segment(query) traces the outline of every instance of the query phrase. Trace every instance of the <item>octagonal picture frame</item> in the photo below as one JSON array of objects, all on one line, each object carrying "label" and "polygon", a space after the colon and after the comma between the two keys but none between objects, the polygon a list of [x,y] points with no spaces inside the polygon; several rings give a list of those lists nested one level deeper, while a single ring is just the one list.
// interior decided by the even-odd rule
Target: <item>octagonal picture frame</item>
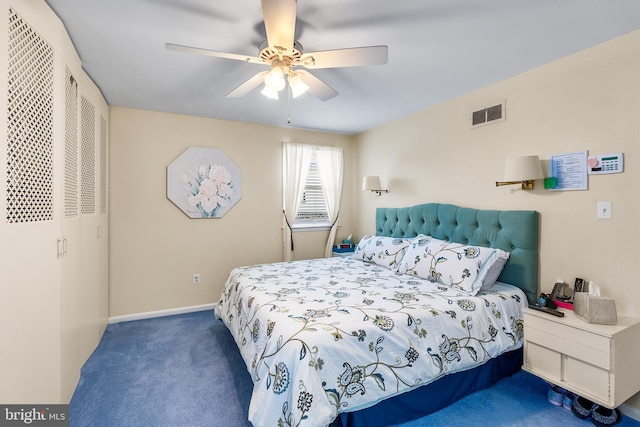
[{"label": "octagonal picture frame", "polygon": [[217,148],[199,147],[190,147],[167,166],[167,198],[186,215],[190,218],[221,218],[242,198],[242,176],[240,168],[221,150]]}]

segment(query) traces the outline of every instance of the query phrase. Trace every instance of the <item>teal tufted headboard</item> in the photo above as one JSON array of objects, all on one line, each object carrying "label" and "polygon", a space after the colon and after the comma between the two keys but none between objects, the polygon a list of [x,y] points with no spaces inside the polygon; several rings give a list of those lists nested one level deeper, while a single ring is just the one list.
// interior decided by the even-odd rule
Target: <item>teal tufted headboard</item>
[{"label": "teal tufted headboard", "polygon": [[499,248],[510,253],[509,259],[498,279],[499,281],[517,286],[525,292],[530,303],[535,303],[538,295],[538,264],[539,256],[538,243],[539,215],[537,211],[518,211],[480,210],[460,207],[448,204],[429,203],[403,208],[376,208],[376,235],[399,237],[414,237],[419,234],[425,234],[443,240],[472,245]]}]

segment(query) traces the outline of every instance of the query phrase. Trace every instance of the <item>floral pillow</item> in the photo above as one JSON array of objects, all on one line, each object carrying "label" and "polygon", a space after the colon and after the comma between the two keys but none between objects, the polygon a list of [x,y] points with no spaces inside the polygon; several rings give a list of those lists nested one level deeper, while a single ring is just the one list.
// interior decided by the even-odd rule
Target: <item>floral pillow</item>
[{"label": "floral pillow", "polygon": [[396,238],[384,236],[371,236],[367,235],[362,238],[355,249],[352,258],[361,260],[391,269],[396,270],[403,256],[406,249],[410,245],[410,240],[401,238]]},{"label": "floral pillow", "polygon": [[470,295],[474,295],[480,291],[486,279],[485,290],[489,289],[494,284],[510,254],[498,249],[474,246],[440,240],[429,236],[419,235],[411,241],[398,268],[398,272],[423,278],[433,282],[438,282]]}]

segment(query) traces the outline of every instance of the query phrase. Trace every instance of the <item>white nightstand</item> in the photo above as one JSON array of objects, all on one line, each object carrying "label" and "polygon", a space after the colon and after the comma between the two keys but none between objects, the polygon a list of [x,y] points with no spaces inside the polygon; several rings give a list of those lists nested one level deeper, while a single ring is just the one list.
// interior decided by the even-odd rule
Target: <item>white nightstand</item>
[{"label": "white nightstand", "polygon": [[354,254],[355,248],[353,247],[349,248],[345,248],[337,249],[335,246],[331,256],[335,257],[350,257]]},{"label": "white nightstand", "polygon": [[640,390],[640,367],[637,362],[640,351],[640,319],[618,315],[617,325],[604,325],[590,324],[580,319],[570,310],[558,309],[566,315],[559,317],[526,308],[524,315],[524,362],[523,369],[549,382],[560,386],[592,401],[609,408],[615,408]]}]

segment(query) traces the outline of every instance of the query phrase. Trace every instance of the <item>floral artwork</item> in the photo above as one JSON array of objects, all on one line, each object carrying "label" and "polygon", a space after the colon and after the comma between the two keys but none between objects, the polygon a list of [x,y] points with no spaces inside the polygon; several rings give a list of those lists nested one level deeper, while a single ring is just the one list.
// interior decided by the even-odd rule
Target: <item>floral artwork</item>
[{"label": "floral artwork", "polygon": [[220,218],[241,199],[241,170],[220,150],[215,148],[191,147],[184,152],[167,167],[167,197],[190,218]]}]

